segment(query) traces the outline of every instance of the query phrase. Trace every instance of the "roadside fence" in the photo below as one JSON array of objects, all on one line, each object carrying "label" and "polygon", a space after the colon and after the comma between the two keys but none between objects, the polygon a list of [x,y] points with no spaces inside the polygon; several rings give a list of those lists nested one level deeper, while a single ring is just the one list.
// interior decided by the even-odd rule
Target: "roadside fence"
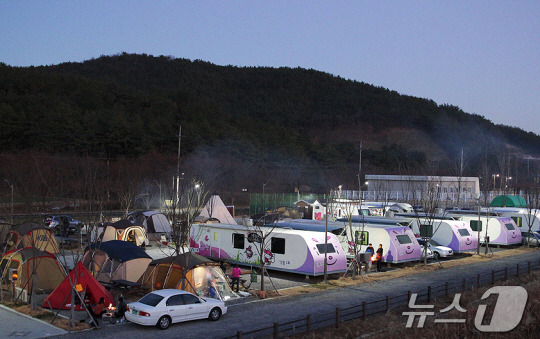
[{"label": "roadside fence", "polygon": [[504,281],[512,277],[517,277],[521,274],[526,274],[534,270],[540,269],[540,261],[525,261],[499,270],[492,270],[488,273],[460,279],[454,279],[438,285],[429,285],[425,288],[394,296],[387,296],[383,299],[371,301],[363,301],[359,304],[345,308],[338,308],[329,312],[313,315],[309,314],[304,317],[284,323],[275,323],[271,326],[260,328],[250,331],[243,332],[239,331],[234,336],[223,337],[223,339],[244,338],[280,338],[296,334],[308,333],[314,330],[332,326],[339,328],[340,324],[346,321],[357,319],[365,320],[367,316],[386,313],[391,310],[400,307],[407,306],[412,293],[417,293],[417,302],[430,302],[437,297],[448,297],[453,293],[461,293],[474,288],[478,288],[489,284],[493,285],[498,281]]}]

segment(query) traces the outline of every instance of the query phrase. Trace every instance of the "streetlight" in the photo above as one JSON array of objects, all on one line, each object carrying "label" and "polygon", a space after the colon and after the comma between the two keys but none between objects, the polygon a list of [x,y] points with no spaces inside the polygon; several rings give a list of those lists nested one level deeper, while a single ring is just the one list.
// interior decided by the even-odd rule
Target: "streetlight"
[{"label": "streetlight", "polygon": [[11,224],[13,224],[13,221],[14,205],[13,199],[14,195],[14,187],[7,178],[3,180],[10,186],[11,190]]},{"label": "streetlight", "polygon": [[495,191],[496,187],[496,178],[497,178],[501,175],[497,174],[492,174],[493,180],[493,191]]}]

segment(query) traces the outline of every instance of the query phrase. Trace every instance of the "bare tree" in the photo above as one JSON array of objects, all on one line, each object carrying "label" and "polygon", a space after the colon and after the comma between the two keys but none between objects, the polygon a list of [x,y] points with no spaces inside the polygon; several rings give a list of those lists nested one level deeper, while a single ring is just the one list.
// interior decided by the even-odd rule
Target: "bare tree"
[{"label": "bare tree", "polygon": [[532,232],[532,228],[536,220],[537,225],[540,223],[538,219],[540,218],[540,187],[528,187],[525,193],[527,201],[527,205],[525,217],[525,222],[527,226],[527,247],[530,247],[530,237]]}]

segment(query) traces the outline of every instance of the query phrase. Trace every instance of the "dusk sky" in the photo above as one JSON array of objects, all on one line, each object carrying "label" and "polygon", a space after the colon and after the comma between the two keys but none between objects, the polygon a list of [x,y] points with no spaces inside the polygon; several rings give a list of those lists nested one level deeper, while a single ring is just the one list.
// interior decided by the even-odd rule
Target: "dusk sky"
[{"label": "dusk sky", "polygon": [[516,126],[540,135],[540,1],[435,1],[157,1],[18,1],[0,0],[0,61],[12,66],[48,65],[71,61],[76,62],[122,52],[173,56],[177,58],[200,59],[219,65],[289,67],[311,68],[343,77],[384,87],[404,94],[431,99],[440,104],[446,103],[458,106],[466,112],[482,115],[495,123]]}]

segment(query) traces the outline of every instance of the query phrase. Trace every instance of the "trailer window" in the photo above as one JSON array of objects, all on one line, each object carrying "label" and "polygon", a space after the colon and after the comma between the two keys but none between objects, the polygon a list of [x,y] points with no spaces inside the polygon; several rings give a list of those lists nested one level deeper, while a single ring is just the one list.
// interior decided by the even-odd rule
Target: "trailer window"
[{"label": "trailer window", "polygon": [[369,241],[369,232],[367,231],[356,231],[355,234],[355,239],[357,244],[360,245],[368,245]]},{"label": "trailer window", "polygon": [[[326,253],[335,253],[335,249],[333,245],[333,244],[328,243],[326,247],[327,251]],[[325,252],[325,244],[317,244],[316,246],[319,252],[319,253],[324,254]]]},{"label": "trailer window", "polygon": [[285,239],[283,238],[272,237],[271,240],[271,252],[275,254],[285,254]]},{"label": "trailer window", "polygon": [[233,233],[233,248],[240,249],[244,249],[245,245],[244,246],[245,238],[244,234]]},{"label": "trailer window", "polygon": [[514,221],[518,227],[522,227],[522,217],[511,217]]},{"label": "trailer window", "polygon": [[459,232],[461,236],[470,236],[470,235],[467,229],[458,229],[458,233]]},{"label": "trailer window", "polygon": [[412,243],[412,242],[409,236],[407,235],[397,235],[396,237],[399,243],[402,244],[407,244]]},{"label": "trailer window", "polygon": [[505,226],[507,229],[508,230],[515,230],[515,228],[512,224],[506,223]]},{"label": "trailer window", "polygon": [[471,220],[470,222],[470,226],[472,230],[476,232],[478,231],[482,231],[482,221],[475,220]]}]

